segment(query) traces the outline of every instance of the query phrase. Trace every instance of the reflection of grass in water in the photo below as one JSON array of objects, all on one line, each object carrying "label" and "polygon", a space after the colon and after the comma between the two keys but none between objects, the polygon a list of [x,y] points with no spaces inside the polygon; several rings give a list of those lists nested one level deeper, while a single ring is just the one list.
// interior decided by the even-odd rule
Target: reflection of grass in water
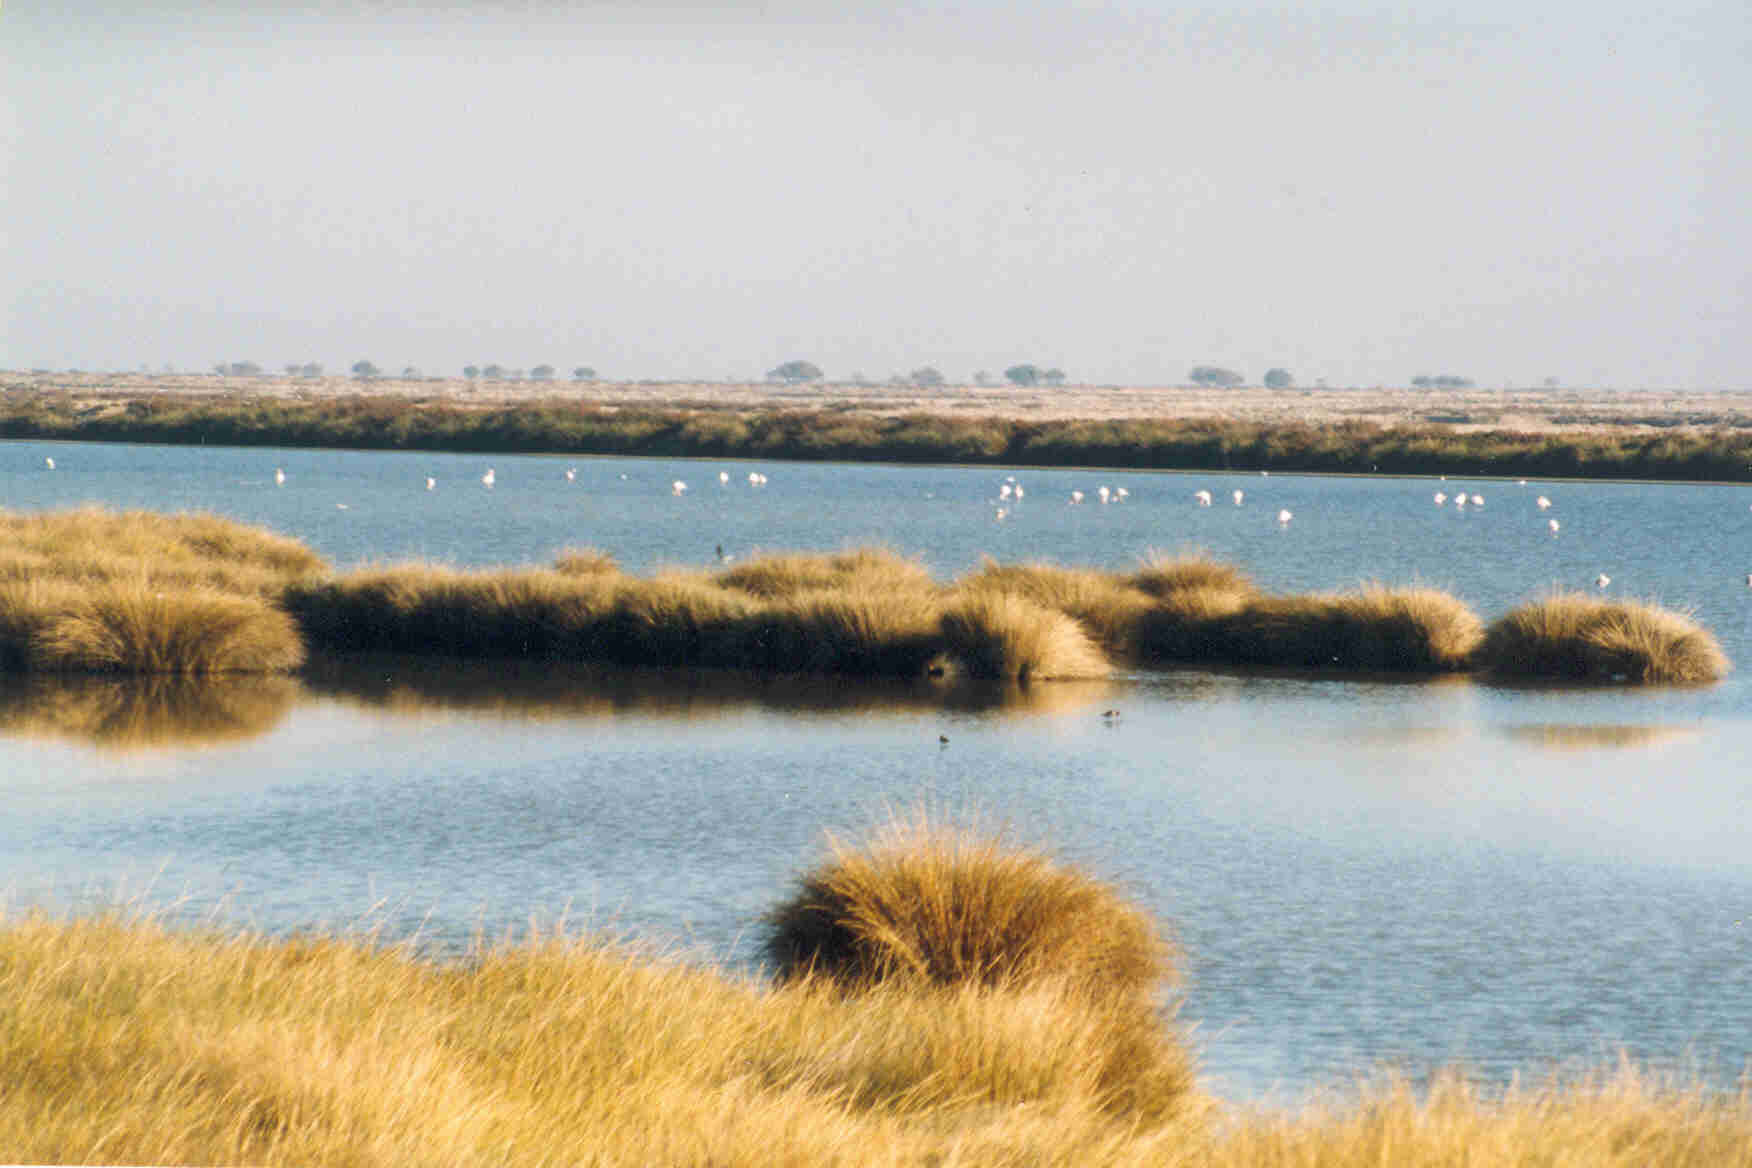
[{"label": "reflection of grass in water", "polygon": [[297,683],[282,677],[247,677],[210,681],[171,676],[131,678],[35,677],[0,683],[0,729],[7,733],[76,739],[114,750],[193,745],[252,738],[273,729],[288,712],[300,691]]},{"label": "reflection of grass in water", "polygon": [[590,719],[629,716],[693,720],[730,716],[752,708],[802,713],[853,713],[861,715],[910,715],[934,710],[1033,715],[1092,710],[1112,700],[1114,686],[1105,679],[1034,686],[942,678],[876,679],[760,674],[739,671],[620,668],[519,661],[489,662],[441,661],[405,655],[374,655],[358,660],[319,658],[302,674],[303,687],[312,694],[400,714],[460,712],[530,720]]},{"label": "reflection of grass in water", "polygon": [[1620,749],[1641,747],[1695,737],[1697,732],[1687,727],[1652,725],[1527,724],[1502,727],[1502,732],[1511,739],[1554,750]]}]

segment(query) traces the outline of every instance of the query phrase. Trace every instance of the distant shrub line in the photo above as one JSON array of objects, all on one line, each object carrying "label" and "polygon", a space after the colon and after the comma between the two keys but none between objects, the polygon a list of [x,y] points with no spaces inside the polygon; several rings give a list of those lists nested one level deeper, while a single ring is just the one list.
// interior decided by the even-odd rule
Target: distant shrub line
[{"label": "distant shrub line", "polygon": [[1462,431],[1439,425],[1385,427],[1365,421],[1275,424],[1205,419],[1148,419],[1061,421],[913,414],[891,416],[841,410],[741,410],[718,407],[634,409],[545,400],[496,409],[364,395],[321,402],[242,397],[193,402],[168,396],[134,398],[108,406],[80,406],[65,393],[12,394],[0,401],[0,437],[158,443],[449,451],[1110,467],[1125,469],[1489,475],[1552,478],[1631,478],[1702,481],[1752,481],[1752,433],[1742,428],[1549,434],[1508,430]]},{"label": "distant shrub line", "polygon": [[1016,681],[1103,676],[1116,660],[1145,665],[1232,665],[1419,674],[1480,670],[1500,676],[1651,683],[1709,681],[1726,674],[1729,664],[1713,637],[1686,616],[1647,604],[1563,593],[1521,606],[1488,628],[1459,600],[1439,589],[1366,583],[1342,594],[1261,594],[1241,570],[1197,553],[1154,556],[1132,573],[988,561],[961,580],[940,586],[919,563],[882,549],[769,554],[719,569],[669,569],[646,579],[624,575],[610,554],[591,548],[566,549],[551,568],[461,570],[420,563],[365,568],[337,576],[297,541],[210,515],[175,516],[85,508],[39,515],[0,514],[0,668],[8,671],[166,674],[271,673],[298,668],[309,650],[335,655],[379,652],[637,666],[732,668],[758,672],[897,677],[949,674]]}]

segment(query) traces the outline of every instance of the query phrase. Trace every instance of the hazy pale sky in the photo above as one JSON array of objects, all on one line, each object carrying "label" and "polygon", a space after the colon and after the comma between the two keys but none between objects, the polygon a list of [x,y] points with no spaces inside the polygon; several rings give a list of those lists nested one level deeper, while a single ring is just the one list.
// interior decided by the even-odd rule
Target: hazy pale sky
[{"label": "hazy pale sky", "polygon": [[878,380],[929,363],[956,380],[1024,361],[1063,367],[1077,382],[1182,383],[1192,364],[1224,364],[1256,380],[1272,365],[1336,385],[1403,384],[1416,374],[1460,373],[1486,383],[1745,388],[1752,370],[1752,4],[1591,0],[1244,7],[1166,3],[981,2],[913,7],[870,3],[279,4],[6,0],[0,11],[0,368],[206,369],[217,361],[375,363],[455,375],[464,364],[594,366],[607,378],[754,378],[791,357]]}]

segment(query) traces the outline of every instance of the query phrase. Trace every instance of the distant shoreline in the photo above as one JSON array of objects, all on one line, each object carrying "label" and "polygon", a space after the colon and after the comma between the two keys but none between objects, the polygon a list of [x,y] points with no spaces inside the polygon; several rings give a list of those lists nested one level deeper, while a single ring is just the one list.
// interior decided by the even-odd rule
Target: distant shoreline
[{"label": "distant shoreline", "polygon": [[1097,468],[1752,482],[1752,391],[1261,389],[957,386],[934,389],[840,384],[534,382],[192,375],[0,373],[0,438],[367,449],[1087,467]]}]

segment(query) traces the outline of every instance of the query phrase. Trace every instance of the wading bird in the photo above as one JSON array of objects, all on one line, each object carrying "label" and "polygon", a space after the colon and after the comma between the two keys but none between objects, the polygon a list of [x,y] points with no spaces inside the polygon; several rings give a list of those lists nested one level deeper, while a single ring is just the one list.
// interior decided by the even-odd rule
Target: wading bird
[{"label": "wading bird", "polygon": [[1234,505],[1238,506],[1242,505],[1244,498],[1244,490],[1237,489],[1232,492],[1232,497]]},{"label": "wading bird", "polygon": [[684,494],[688,488],[687,484],[681,480],[675,480],[672,484],[672,494],[676,496],[680,496]]},{"label": "wading bird", "polygon": [[1280,525],[1287,525],[1293,517],[1292,512],[1287,509],[1282,509],[1278,512],[1277,519]]},{"label": "wading bird", "polygon": [[1550,508],[1552,502],[1546,497],[1541,495],[1536,498],[1536,505],[1539,509],[1544,510]]},{"label": "wading bird", "polygon": [[1484,498],[1478,494],[1472,494],[1471,501],[1474,506],[1482,507],[1484,504]]},{"label": "wading bird", "polygon": [[1611,578],[1603,572],[1596,577],[1595,583],[1598,588],[1603,589],[1609,586],[1611,582]]},{"label": "wading bird", "polygon": [[1097,493],[1101,503],[1105,505],[1110,501],[1110,490],[1107,486],[1103,485],[1098,488]]},{"label": "wading bird", "polygon": [[728,471],[720,471],[718,477],[721,485],[728,485],[730,477]]},{"label": "wading bird", "polygon": [[1084,497],[1084,493],[1080,490],[1072,490],[1069,501],[1073,504],[1082,504]]},{"label": "wading bird", "polygon": [[1194,497],[1199,506],[1207,507],[1212,504],[1212,496],[1209,490],[1201,490],[1194,492]]},{"label": "wading bird", "polygon": [[286,479],[285,472],[280,468],[276,468],[274,478],[277,485],[284,485]]},{"label": "wading bird", "polygon": [[565,477],[568,482],[574,482],[576,477],[576,472],[575,468],[568,468],[565,472]]},{"label": "wading bird", "polygon": [[57,469],[56,468],[55,460],[51,457],[45,457],[45,463],[46,469],[51,470]]},{"label": "wading bird", "polygon": [[1558,534],[1561,525],[1557,519],[1549,519],[1548,524],[1551,533],[1554,535]]},{"label": "wading bird", "polygon": [[1115,498],[1122,501],[1129,497],[1129,490],[1124,487],[1115,488]]},{"label": "wading bird", "polygon": [[1434,503],[1438,506],[1444,506],[1448,500],[1448,496],[1443,492],[1439,491],[1434,493],[1433,497]]},{"label": "wading bird", "polygon": [[496,476],[493,468],[488,468],[481,478],[483,485],[489,489],[493,487],[496,481]]},{"label": "wading bird", "polygon": [[432,476],[427,476],[425,480],[425,489],[429,491],[434,490],[436,485],[436,479]]}]

